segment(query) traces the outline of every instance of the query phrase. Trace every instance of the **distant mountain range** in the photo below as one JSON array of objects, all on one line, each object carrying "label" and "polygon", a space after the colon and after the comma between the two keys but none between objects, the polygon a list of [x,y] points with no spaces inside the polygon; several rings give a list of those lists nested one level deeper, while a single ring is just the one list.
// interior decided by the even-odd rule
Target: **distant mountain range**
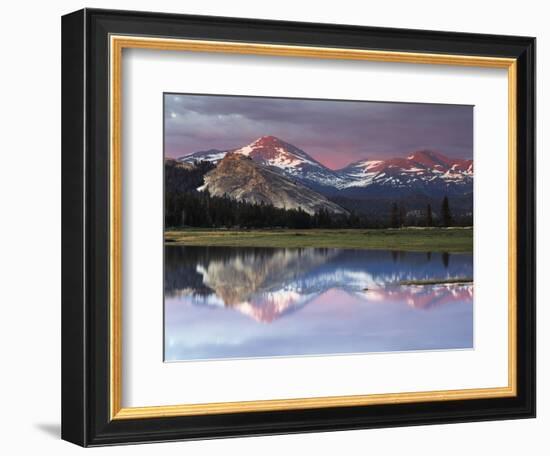
[{"label": "distant mountain range", "polygon": [[212,195],[226,195],[249,202],[262,202],[289,209],[299,207],[309,213],[324,208],[333,213],[346,213],[347,209],[369,214],[386,212],[393,200],[407,201],[409,209],[424,209],[428,203],[438,206],[442,197],[446,195],[453,198],[454,208],[459,213],[471,215],[473,204],[473,160],[451,158],[439,152],[427,150],[416,151],[403,158],[393,158],[382,160],[360,160],[338,170],[331,170],[299,148],[273,136],[264,136],[241,148],[224,150],[214,149],[196,152],[176,159],[176,163],[186,166],[208,161],[218,166],[205,176],[204,189],[208,189]]},{"label": "distant mountain range", "polygon": [[417,151],[404,158],[395,158],[383,160],[363,160],[352,163],[340,170],[331,170],[302,150],[274,136],[263,136],[250,144],[238,149],[201,151],[176,159],[184,164],[202,161],[219,162],[228,152],[247,156],[260,165],[271,167],[290,178],[324,194],[345,193],[357,194],[359,190],[366,190],[369,194],[387,191],[398,194],[411,189],[431,193],[462,194],[472,192],[473,178],[473,160],[457,159],[450,158],[438,152],[425,150]]}]

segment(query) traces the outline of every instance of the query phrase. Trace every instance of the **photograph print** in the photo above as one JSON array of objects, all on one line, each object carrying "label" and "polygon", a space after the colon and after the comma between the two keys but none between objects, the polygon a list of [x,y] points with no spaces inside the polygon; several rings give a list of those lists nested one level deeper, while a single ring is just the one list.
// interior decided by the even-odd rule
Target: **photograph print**
[{"label": "photograph print", "polygon": [[473,178],[473,105],[460,105],[164,93],[164,358],[166,362],[274,357],[319,356],[429,350],[473,349]]}]

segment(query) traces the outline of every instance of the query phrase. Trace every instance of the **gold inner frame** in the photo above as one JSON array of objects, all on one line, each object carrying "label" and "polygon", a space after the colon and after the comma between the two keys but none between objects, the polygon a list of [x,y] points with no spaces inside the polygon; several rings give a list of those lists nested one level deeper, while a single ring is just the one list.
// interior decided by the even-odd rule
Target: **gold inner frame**
[{"label": "gold inner frame", "polygon": [[[510,397],[517,395],[517,342],[516,329],[517,307],[517,254],[516,250],[517,224],[516,216],[517,146],[516,136],[517,116],[517,60],[510,58],[399,52],[248,43],[124,36],[111,35],[110,41],[110,276],[110,419],[152,418],[262,411],[268,411],[418,402]],[[150,49],[168,51],[182,51],[279,56],[325,59],[357,60],[495,68],[507,69],[508,77],[508,259],[508,385],[504,387],[361,395],[285,399],[162,406],[134,407],[122,407],[122,255],[122,206],[121,141],[122,51],[126,48]]]}]

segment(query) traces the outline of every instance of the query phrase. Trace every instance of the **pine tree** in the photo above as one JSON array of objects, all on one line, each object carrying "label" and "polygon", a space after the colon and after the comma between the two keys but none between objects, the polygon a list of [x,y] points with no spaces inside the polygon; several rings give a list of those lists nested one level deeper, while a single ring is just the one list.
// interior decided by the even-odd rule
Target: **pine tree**
[{"label": "pine tree", "polygon": [[404,204],[401,203],[399,207],[399,225],[400,227],[404,227],[406,224],[407,215],[407,211],[404,205]]},{"label": "pine tree", "polygon": [[397,203],[393,202],[391,209],[390,222],[390,226],[393,228],[398,228],[399,226],[399,218],[400,220],[399,213],[399,209]]},{"label": "pine tree", "polygon": [[433,220],[431,204],[427,204],[426,215],[426,226],[429,227],[433,226]]},{"label": "pine tree", "polygon": [[442,219],[443,226],[446,227],[452,226],[453,221],[448,198],[449,197],[445,196],[442,203],[441,215]]}]

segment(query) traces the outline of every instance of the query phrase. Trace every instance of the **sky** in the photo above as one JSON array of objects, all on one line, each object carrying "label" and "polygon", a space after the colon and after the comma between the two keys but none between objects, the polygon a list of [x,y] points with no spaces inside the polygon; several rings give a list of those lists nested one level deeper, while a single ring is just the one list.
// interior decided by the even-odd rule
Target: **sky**
[{"label": "sky", "polygon": [[329,168],[338,169],[358,160],[403,157],[416,150],[427,149],[438,151],[451,157],[472,159],[473,155],[473,105],[457,105],[320,100],[280,98],[180,94],[165,94],[165,155],[174,158],[209,149],[227,150],[242,147],[262,136],[275,136],[303,150]]}]

